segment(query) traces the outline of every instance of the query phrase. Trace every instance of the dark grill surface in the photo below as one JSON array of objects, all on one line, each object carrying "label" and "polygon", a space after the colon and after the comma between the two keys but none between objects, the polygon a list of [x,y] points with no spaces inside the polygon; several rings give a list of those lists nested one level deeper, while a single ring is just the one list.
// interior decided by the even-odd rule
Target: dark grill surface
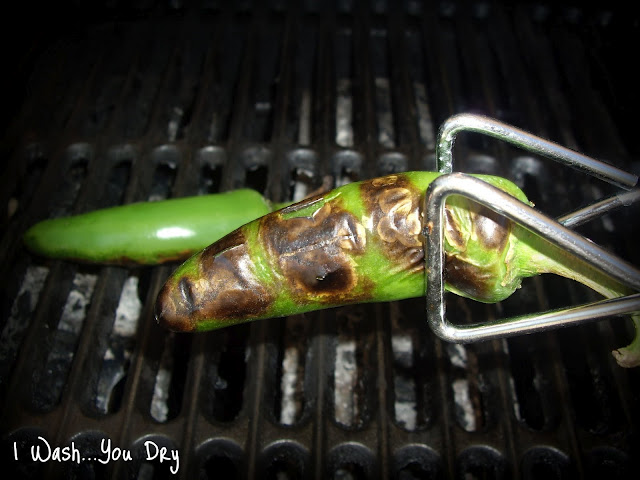
[{"label": "dark grill surface", "polygon": [[[441,342],[427,329],[423,299],[352,307],[254,323],[198,335],[166,333],[153,322],[153,299],[173,266],[130,269],[45,260],[27,254],[19,236],[35,221],[124,203],[252,187],[274,200],[301,199],[330,179],[334,186],[399,170],[433,169],[436,128],[451,114],[466,111],[485,113],[640,174],[640,148],[632,115],[640,105],[637,82],[638,17],[612,4],[592,8],[521,2],[507,8],[488,2],[291,2],[268,2],[138,3],[124,7],[113,1],[90,9],[71,3],[45,9],[50,18],[23,11],[24,30],[4,47],[16,60],[7,81],[2,143],[2,190],[0,381],[2,467],[14,477],[169,478],[176,461],[146,460],[145,440],[178,451],[181,478],[403,478],[544,478],[632,478],[639,451],[640,371],[619,369],[609,352],[633,338],[629,320],[615,319],[547,333],[462,347]],[[468,172],[494,173],[516,180],[540,209],[558,216],[612,191],[605,184],[486,138],[465,133],[456,144],[456,169]],[[449,316],[462,323],[562,306],[597,298],[572,282],[547,277],[530,280],[508,302],[492,307],[449,296]],[[579,230],[637,265],[638,208],[632,207]],[[76,445],[84,462],[30,461],[30,450],[41,435],[54,447]],[[106,458],[100,441],[131,452],[132,460]]]}]

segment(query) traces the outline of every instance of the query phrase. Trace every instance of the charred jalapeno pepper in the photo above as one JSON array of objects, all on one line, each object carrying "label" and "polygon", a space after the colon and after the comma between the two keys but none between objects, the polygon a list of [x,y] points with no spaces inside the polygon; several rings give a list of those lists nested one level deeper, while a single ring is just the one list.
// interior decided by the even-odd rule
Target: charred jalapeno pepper
[{"label": "charred jalapeno pepper", "polygon": [[31,227],[23,237],[26,246],[35,253],[49,257],[104,264],[145,265],[185,259],[238,227],[271,211],[270,204],[256,191],[249,189],[241,189],[223,193],[166,200],[155,202],[143,202],[99,210],[75,216],[45,220]]},{"label": "charred jalapeno pepper", "polygon": [[[421,296],[424,291],[424,255],[422,233],[422,201],[426,187],[440,174],[431,172],[408,172],[349,184],[266,215],[239,228],[190,258],[173,273],[160,292],[156,304],[156,318],[164,326],[175,331],[204,331],[248,321],[289,315],[353,303],[389,301]],[[625,288],[593,268],[570,259],[566,253],[520,226],[464,197],[452,196],[447,200],[445,238],[447,290],[486,303],[505,300],[519,287],[523,278],[543,273],[554,273],[580,281],[608,298],[628,294]],[[504,178],[478,175],[482,179],[524,202],[528,199],[517,186]],[[637,344],[618,351],[619,362],[628,366],[639,361]]]}]

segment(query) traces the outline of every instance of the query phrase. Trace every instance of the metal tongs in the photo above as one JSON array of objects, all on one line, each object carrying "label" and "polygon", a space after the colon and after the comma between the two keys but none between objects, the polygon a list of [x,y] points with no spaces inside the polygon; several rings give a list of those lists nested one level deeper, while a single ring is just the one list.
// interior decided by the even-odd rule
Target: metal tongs
[{"label": "metal tongs", "polygon": [[[427,188],[424,203],[425,218],[430,219],[429,234],[424,234],[427,316],[431,329],[440,337],[449,342],[465,343],[500,338],[576,324],[587,321],[640,311],[640,293],[559,309],[467,325],[455,325],[446,320],[444,268],[444,207],[446,198],[452,194],[465,196],[521,225],[586,262],[635,291],[640,292],[640,270],[602,248],[571,229],[621,206],[628,206],[640,199],[640,189],[636,188],[639,177],[489,117],[472,114],[460,114],[449,118],[440,129],[436,152],[439,173],[443,173]],[[462,131],[482,133],[502,140],[534,153],[545,156],[587,173],[628,191],[598,202],[554,220],[484,181],[463,173],[453,173],[453,146],[456,135]]]}]

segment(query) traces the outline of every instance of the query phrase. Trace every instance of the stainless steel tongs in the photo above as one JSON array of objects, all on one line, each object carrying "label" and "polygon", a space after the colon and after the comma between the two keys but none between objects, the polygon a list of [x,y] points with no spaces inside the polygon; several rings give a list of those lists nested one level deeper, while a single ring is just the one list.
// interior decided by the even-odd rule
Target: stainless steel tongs
[{"label": "stainless steel tongs", "polygon": [[[467,197],[512,220],[583,260],[636,292],[640,292],[640,270],[570,229],[620,207],[629,205],[640,200],[640,189],[636,188],[638,176],[488,117],[471,114],[461,114],[449,118],[440,129],[436,153],[439,172],[444,173],[427,188],[424,203],[425,218],[433,222],[430,227],[431,235],[424,235],[425,258],[429,268],[425,269],[426,282],[427,316],[431,328],[438,336],[447,341],[463,343],[499,338],[566,326],[597,319],[640,311],[640,293],[549,311],[467,325],[455,325],[446,320],[444,269],[444,207],[446,198],[453,194]],[[526,204],[479,179],[462,173],[453,173],[453,147],[456,135],[462,131],[470,131],[484,134],[500,139],[529,151],[555,160],[611,183],[627,191],[556,219],[552,219]]]}]

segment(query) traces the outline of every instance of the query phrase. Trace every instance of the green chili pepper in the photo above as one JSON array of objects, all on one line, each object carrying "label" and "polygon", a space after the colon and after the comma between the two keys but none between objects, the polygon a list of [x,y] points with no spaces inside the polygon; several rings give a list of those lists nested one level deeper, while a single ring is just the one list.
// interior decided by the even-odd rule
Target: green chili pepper
[{"label": "green chili pepper", "polygon": [[271,211],[270,205],[258,192],[248,189],[240,189],[224,193],[174,199],[152,202],[143,202],[99,210],[75,216],[45,220],[31,227],[24,235],[24,242],[31,251],[49,257],[104,264],[152,264],[185,259],[236,228]]},{"label": "green chili pepper", "polygon": [[[421,207],[426,187],[440,174],[431,172],[408,172],[349,184],[266,215],[239,228],[187,260],[172,274],[159,294],[156,305],[156,318],[163,326],[176,331],[204,331],[248,321],[289,315],[353,303],[396,300],[421,296],[424,292],[424,260]],[[446,203],[445,252],[446,288],[451,292],[483,302],[496,302],[506,299],[519,287],[523,278],[547,272],[559,274],[579,281],[610,298],[628,293],[624,287],[522,227],[464,197],[451,196]],[[516,185],[501,177],[477,176],[524,202],[528,199]],[[617,351],[618,362],[629,365],[640,362],[640,345],[635,344]]]}]

